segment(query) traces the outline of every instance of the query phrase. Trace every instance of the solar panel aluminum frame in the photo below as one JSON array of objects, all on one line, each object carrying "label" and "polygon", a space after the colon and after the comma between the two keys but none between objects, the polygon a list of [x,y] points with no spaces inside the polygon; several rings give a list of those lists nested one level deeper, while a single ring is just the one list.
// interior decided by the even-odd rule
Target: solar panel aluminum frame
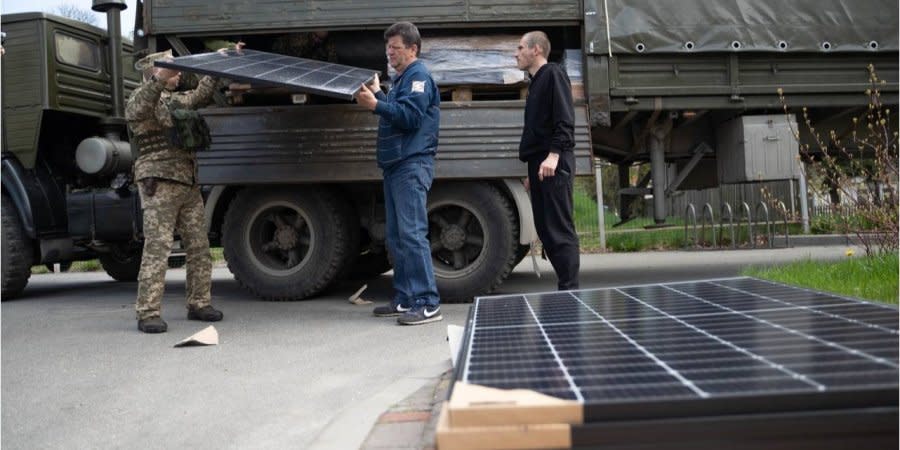
[{"label": "solar panel aluminum frame", "polygon": [[662,449],[755,450],[760,449],[807,450],[842,450],[850,448],[894,448],[897,444],[898,426],[898,411],[896,407],[881,407],[789,412],[708,416],[649,420],[613,420],[571,426],[571,439],[573,448],[632,449]]},{"label": "solar panel aluminum frame", "polygon": [[[286,87],[297,91],[326,96],[351,101],[362,84],[368,84],[375,78],[377,71],[315,60],[259,51],[244,49],[239,52],[235,50],[197,54],[176,57],[171,60],[158,60],[154,62],[154,66],[190,72],[259,85],[278,87]],[[271,59],[281,60],[292,64],[282,64],[286,67],[299,64],[305,64],[321,68],[325,67],[341,69],[345,72],[337,76],[353,79],[348,89],[326,89],[323,84],[319,86],[305,84],[297,82],[282,82],[276,79],[249,75],[245,73],[236,72],[234,67],[227,69],[211,69],[202,65],[226,61],[222,58],[241,58],[233,60],[245,62],[248,57],[261,58],[271,58],[270,60],[258,59],[251,64],[264,64],[271,63]],[[305,76],[316,71],[311,71],[299,77]]]},{"label": "solar panel aluminum frame", "polygon": [[[769,395],[740,395],[658,401],[641,401],[610,403],[587,403],[583,405],[583,424],[589,425],[614,421],[680,421],[706,417],[710,420],[722,417],[735,417],[748,414],[761,415],[795,414],[802,413],[817,414],[824,410],[854,414],[858,411],[867,411],[874,408],[884,410],[889,417],[896,417],[898,392],[897,387],[880,387],[869,389],[830,389],[825,392],[782,393]],[[478,298],[469,311],[462,345],[450,393],[451,397],[457,381],[462,380],[468,364],[466,357],[472,344],[472,328],[475,324],[476,309],[482,298]],[[489,414],[475,409],[471,411],[451,411],[454,426],[463,426],[467,424],[490,425],[501,425],[505,419],[496,409]],[[484,301],[501,297],[515,297],[538,294],[521,294],[514,296],[502,296],[484,297]],[[739,280],[748,278],[742,277],[718,280]],[[540,423],[539,416],[529,423]],[[896,420],[892,427],[896,435]],[[636,286],[625,286],[618,289],[632,288]],[[885,307],[891,310],[896,311],[894,307]],[[834,297],[832,294],[817,293]],[[683,282],[668,285],[687,284]]]}]

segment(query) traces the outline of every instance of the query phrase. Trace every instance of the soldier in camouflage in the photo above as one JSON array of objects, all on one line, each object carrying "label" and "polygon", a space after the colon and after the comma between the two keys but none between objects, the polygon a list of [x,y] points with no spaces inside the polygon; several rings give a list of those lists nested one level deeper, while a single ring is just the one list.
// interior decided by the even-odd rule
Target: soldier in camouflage
[{"label": "soldier in camouflage", "polygon": [[180,235],[186,251],[187,278],[186,285],[188,320],[219,321],[224,315],[211,306],[211,258],[204,218],[204,207],[197,179],[197,161],[195,152],[174,145],[170,137],[173,124],[172,111],[176,108],[196,110],[208,103],[219,86],[215,79],[207,76],[201,79],[197,88],[189,91],[177,92],[181,72],[152,66],[154,61],[171,57],[171,52],[162,52],[147,56],[136,63],[135,68],[143,72],[145,80],[130,96],[126,109],[126,118],[139,154],[134,166],[134,178],[138,185],[143,211],[144,248],[139,276],[136,310],[139,330],[148,333],[159,333],[167,331],[167,325],[160,316],[167,262],[175,230]]}]

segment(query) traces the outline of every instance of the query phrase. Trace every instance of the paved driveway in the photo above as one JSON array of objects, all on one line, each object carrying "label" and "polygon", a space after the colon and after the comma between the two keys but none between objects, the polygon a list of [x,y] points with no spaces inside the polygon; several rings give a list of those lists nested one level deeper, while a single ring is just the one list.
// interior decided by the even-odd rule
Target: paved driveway
[{"label": "paved driveway", "polygon": [[[214,270],[213,303],[225,312],[225,321],[216,324],[222,342],[215,347],[173,348],[174,344],[204,326],[185,320],[183,270],[169,270],[163,315],[169,324],[169,333],[148,336],[137,331],[133,308],[135,283],[116,283],[102,273],[33,275],[24,299],[2,303],[2,446],[6,449],[62,448],[356,448],[361,443],[380,413],[450,367],[445,325],[463,325],[469,305],[443,305],[444,322],[414,327],[400,327],[392,320],[371,317],[371,307],[351,305],[345,300],[360,284],[343,284],[316,300],[282,303],[257,301],[239,287],[225,268]],[[765,264],[806,258],[825,259],[843,257],[843,246],[781,250],[584,255],[582,262],[582,288],[733,276],[746,264]],[[551,291],[556,282],[548,263],[541,261],[542,278],[536,278],[527,258],[503,285],[500,293]],[[389,275],[370,281],[365,297],[384,300],[390,293]]]}]

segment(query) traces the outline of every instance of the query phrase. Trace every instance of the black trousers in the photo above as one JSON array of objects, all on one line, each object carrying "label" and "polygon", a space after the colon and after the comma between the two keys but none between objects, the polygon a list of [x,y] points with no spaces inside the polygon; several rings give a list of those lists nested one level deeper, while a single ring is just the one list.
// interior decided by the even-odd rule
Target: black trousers
[{"label": "black trousers", "polygon": [[530,188],[530,195],[536,230],[558,279],[558,290],[579,289],[578,276],[580,264],[580,253],[579,242],[573,219],[573,188],[575,169],[574,152],[563,152],[560,156],[555,177],[545,177],[543,181],[538,180],[538,170],[547,154],[536,156],[528,160],[528,173]]}]

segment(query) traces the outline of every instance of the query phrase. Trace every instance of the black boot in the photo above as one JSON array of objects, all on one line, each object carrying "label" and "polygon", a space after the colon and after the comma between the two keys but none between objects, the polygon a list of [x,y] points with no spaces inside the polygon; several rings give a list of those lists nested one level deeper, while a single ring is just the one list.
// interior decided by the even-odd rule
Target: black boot
[{"label": "black boot", "polygon": [[195,320],[209,322],[215,322],[223,319],[223,313],[209,305],[208,305],[198,309],[189,308],[187,316],[188,320]]},{"label": "black boot", "polygon": [[150,317],[152,318],[142,319],[138,321],[138,329],[145,333],[162,333],[167,331],[167,323],[159,317]]}]

